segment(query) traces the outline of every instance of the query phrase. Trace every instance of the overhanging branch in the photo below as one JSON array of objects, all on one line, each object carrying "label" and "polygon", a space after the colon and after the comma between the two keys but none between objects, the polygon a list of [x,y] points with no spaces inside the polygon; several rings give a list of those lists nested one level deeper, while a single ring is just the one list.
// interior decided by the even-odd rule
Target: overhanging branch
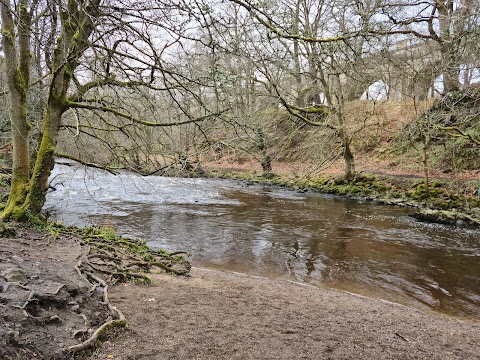
[{"label": "overhanging branch", "polygon": [[229,0],[241,6],[245,9],[263,25],[269,30],[274,33],[278,36],[282,38],[294,40],[298,40],[303,41],[309,43],[324,43],[335,42],[344,40],[352,38],[360,35],[360,32],[356,32],[348,33],[341,35],[333,37],[329,37],[319,38],[313,37],[303,36],[299,34],[289,34],[282,31],[274,25],[274,22],[269,17],[269,16],[259,9],[255,7],[249,3],[241,0]]},{"label": "overhanging branch", "polygon": [[117,175],[117,172],[114,170],[120,170],[124,168],[120,167],[103,166],[95,163],[84,161],[76,157],[70,155],[59,153],[55,153],[56,156],[77,162],[85,166],[100,169],[105,170],[113,174],[113,175]]},{"label": "overhanging branch", "polygon": [[201,122],[220,115],[228,111],[230,109],[226,109],[200,117],[196,118],[192,118],[188,120],[175,122],[163,123],[152,122],[143,120],[137,118],[131,114],[109,107],[103,106],[98,106],[90,104],[75,102],[69,101],[71,102],[67,102],[67,108],[74,108],[85,109],[93,111],[99,111],[113,114],[114,115],[131,121],[140,125],[151,127],[165,127],[178,126],[192,123],[196,123]]},{"label": "overhanging branch", "polygon": [[[300,113],[301,109],[295,106],[289,105],[286,100],[282,97],[276,85],[272,84],[275,91],[279,99],[282,104],[290,114],[294,116],[307,124],[314,126],[323,126],[332,130],[337,131],[337,129],[333,126],[322,121],[323,122],[318,122],[309,120],[309,119],[301,114]],[[310,111],[310,113],[320,113],[325,114],[325,111],[323,109],[320,111]]]}]

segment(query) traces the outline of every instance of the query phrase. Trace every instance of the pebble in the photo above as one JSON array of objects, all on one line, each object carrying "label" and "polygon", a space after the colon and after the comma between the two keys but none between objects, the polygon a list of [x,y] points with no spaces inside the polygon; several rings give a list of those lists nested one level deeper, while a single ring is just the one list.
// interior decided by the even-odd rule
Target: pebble
[{"label": "pebble", "polygon": [[88,282],[83,281],[79,281],[78,286],[81,293],[85,293],[89,292],[92,287],[92,286],[87,283]]}]

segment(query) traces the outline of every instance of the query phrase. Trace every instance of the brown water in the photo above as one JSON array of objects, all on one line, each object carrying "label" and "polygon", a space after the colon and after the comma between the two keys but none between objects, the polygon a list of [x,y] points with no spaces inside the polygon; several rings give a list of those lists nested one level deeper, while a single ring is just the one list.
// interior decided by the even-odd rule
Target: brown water
[{"label": "brown water", "polygon": [[435,224],[420,223],[407,215],[413,210],[378,205],[311,193],[300,193],[270,187],[248,186],[240,182],[219,180],[152,177],[144,178],[129,174],[114,176],[103,171],[56,165],[51,181],[57,190],[49,193],[45,208],[57,219],[74,225],[106,224],[115,226],[125,236],[146,238],[151,246],[191,251],[191,261],[196,266],[232,271],[275,278],[286,278],[319,286],[326,286],[406,304],[422,309],[429,309],[456,316],[476,318],[480,315],[480,231]]}]

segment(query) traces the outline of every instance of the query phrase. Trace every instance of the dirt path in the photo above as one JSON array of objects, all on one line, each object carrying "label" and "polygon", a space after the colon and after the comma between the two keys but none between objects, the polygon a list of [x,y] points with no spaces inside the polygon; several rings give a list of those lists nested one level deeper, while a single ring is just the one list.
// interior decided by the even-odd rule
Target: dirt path
[{"label": "dirt path", "polygon": [[320,289],[294,283],[194,268],[189,279],[163,275],[154,275],[154,286],[148,287],[131,284],[120,285],[112,289],[111,300],[125,313],[130,323],[130,330],[120,331],[94,355],[94,359],[328,359],[480,359],[480,324],[450,319],[434,314],[427,314],[403,306],[331,290]]}]

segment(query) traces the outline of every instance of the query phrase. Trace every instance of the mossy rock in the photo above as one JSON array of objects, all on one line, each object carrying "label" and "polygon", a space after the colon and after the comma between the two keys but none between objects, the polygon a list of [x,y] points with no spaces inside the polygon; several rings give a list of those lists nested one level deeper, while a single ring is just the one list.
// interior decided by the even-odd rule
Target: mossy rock
[{"label": "mossy rock", "polygon": [[461,225],[465,224],[478,227],[480,224],[480,219],[464,213],[455,211],[439,210],[425,209],[417,212],[411,215],[413,217],[421,221],[437,223],[456,225]]},{"label": "mossy rock", "polygon": [[441,182],[437,181],[432,181],[430,184],[431,187],[434,188],[440,188],[444,185]]},{"label": "mossy rock", "polygon": [[362,173],[358,175],[357,178],[359,180],[367,182],[373,182],[376,178],[377,177],[373,174],[369,173]]},{"label": "mossy rock", "polygon": [[432,197],[436,197],[440,196],[444,194],[444,192],[442,188],[431,188],[429,191],[429,196]]},{"label": "mossy rock", "polygon": [[3,238],[14,238],[16,235],[16,230],[2,223],[0,223],[0,237]]}]

